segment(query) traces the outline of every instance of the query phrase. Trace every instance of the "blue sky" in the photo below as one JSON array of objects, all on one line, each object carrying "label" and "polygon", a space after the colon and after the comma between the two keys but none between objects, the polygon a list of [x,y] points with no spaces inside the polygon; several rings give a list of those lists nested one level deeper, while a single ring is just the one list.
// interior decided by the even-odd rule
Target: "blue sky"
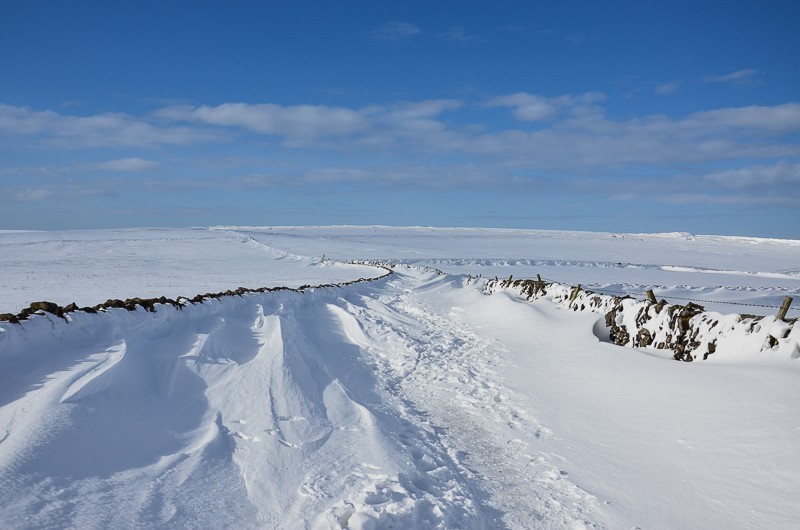
[{"label": "blue sky", "polygon": [[603,2],[599,1],[395,2],[373,0],[330,2],[4,2],[0,26],[0,229],[210,225],[353,224],[488,226],[636,232],[673,231],[800,238],[800,31],[800,3],[792,1]]}]

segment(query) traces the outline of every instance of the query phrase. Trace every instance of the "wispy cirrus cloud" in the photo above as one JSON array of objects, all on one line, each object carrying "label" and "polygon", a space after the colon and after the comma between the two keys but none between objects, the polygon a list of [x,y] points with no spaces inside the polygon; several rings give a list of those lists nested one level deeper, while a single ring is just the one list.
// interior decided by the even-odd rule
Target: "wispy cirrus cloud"
[{"label": "wispy cirrus cloud", "polygon": [[465,28],[458,26],[452,27],[438,35],[440,38],[463,45],[475,44],[483,41],[484,39],[478,35],[470,34]]},{"label": "wispy cirrus cloud", "polygon": [[[292,187],[299,188],[311,186],[313,190],[325,189],[325,185],[334,187],[343,184],[355,184],[363,191],[390,188],[409,188],[431,190],[442,190],[458,188],[486,189],[489,184],[487,175],[498,172],[488,167],[472,164],[454,164],[450,165],[432,164],[406,164],[396,163],[373,167],[357,167],[347,166],[272,173],[252,173],[227,179],[221,179],[217,177],[206,179],[208,186],[230,185],[250,189],[278,187]],[[505,171],[504,181],[513,180],[513,176]]]},{"label": "wispy cirrus cloud", "polygon": [[731,83],[742,84],[754,81],[754,78],[761,72],[757,69],[751,68],[746,68],[722,75],[710,76],[705,77],[704,80],[707,83]]},{"label": "wispy cirrus cloud", "polygon": [[53,200],[71,200],[86,197],[111,196],[115,194],[113,188],[106,183],[94,181],[80,182],[69,179],[61,179],[51,182],[43,183],[33,186],[26,186],[0,198],[0,203],[9,198],[13,201],[26,203],[43,202]]},{"label": "wispy cirrus cloud", "polygon": [[655,93],[658,95],[669,95],[677,92],[682,88],[682,83],[678,81],[673,81],[673,82],[658,84],[655,89]]},{"label": "wispy cirrus cloud", "polygon": [[136,157],[128,157],[119,159],[111,160],[104,162],[95,163],[87,165],[87,168],[94,170],[121,172],[132,172],[149,171],[160,168],[162,164],[157,161],[143,159]]},{"label": "wispy cirrus cloud", "polygon": [[29,202],[45,200],[51,198],[55,192],[52,188],[24,188],[26,189],[19,190],[14,194],[17,201]]},{"label": "wispy cirrus cloud", "polygon": [[406,39],[419,35],[421,31],[419,27],[413,24],[406,22],[394,21],[390,21],[375,29],[369,32],[369,36],[374,39],[382,40],[395,41]]}]

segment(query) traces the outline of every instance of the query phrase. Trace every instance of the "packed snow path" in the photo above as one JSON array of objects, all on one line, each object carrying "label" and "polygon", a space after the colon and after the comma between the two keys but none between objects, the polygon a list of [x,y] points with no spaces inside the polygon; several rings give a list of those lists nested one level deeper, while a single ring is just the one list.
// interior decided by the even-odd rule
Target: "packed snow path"
[{"label": "packed snow path", "polygon": [[505,295],[485,296],[462,278],[399,267],[391,277],[345,288],[229,297],[178,310],[165,306],[156,313],[115,310],[106,315],[75,314],[73,323],[37,318],[0,335],[0,527],[27,528],[56,527],[419,528],[750,527],[791,528],[800,518],[800,508],[794,500],[800,477],[797,365],[685,364],[599,342],[592,332],[598,316],[567,312],[546,302],[524,303]]}]

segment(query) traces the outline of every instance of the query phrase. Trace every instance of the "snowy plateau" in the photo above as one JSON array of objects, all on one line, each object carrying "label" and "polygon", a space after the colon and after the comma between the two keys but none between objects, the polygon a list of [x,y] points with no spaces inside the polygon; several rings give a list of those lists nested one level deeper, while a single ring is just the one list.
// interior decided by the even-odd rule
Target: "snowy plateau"
[{"label": "snowy plateau", "polygon": [[[0,528],[215,528],[576,529],[797,528],[800,523],[800,267],[800,241],[684,234],[621,234],[497,229],[342,227],[235,227],[61,231],[0,231],[0,409]],[[690,302],[704,307],[689,323],[700,326],[692,362],[676,361],[673,349],[654,347],[666,332],[662,322]],[[620,346],[610,339],[610,325],[650,327],[651,346]],[[517,279],[538,279],[548,292],[534,297]],[[775,317],[786,296],[796,299],[783,321]],[[49,301],[58,311],[24,310],[38,301]],[[610,303],[628,308],[605,318]],[[663,304],[645,302],[649,288]]]}]

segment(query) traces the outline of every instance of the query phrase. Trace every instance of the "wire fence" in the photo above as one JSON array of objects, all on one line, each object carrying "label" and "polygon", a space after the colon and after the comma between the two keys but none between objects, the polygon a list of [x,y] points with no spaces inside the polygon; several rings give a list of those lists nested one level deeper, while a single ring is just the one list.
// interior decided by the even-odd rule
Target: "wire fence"
[{"label": "wire fence", "polygon": [[[758,304],[752,303],[702,299],[696,299],[669,295],[664,297],[671,299],[692,302],[703,304],[720,304],[738,306],[754,307],[772,309],[781,309],[781,305]],[[604,288],[596,284],[584,284],[585,287],[593,291],[602,294],[629,296],[638,296],[645,297],[648,295],[644,292],[632,291],[620,291]],[[566,284],[570,283],[549,278],[542,277],[544,281]],[[789,307],[787,311],[800,311],[800,307]]]}]

